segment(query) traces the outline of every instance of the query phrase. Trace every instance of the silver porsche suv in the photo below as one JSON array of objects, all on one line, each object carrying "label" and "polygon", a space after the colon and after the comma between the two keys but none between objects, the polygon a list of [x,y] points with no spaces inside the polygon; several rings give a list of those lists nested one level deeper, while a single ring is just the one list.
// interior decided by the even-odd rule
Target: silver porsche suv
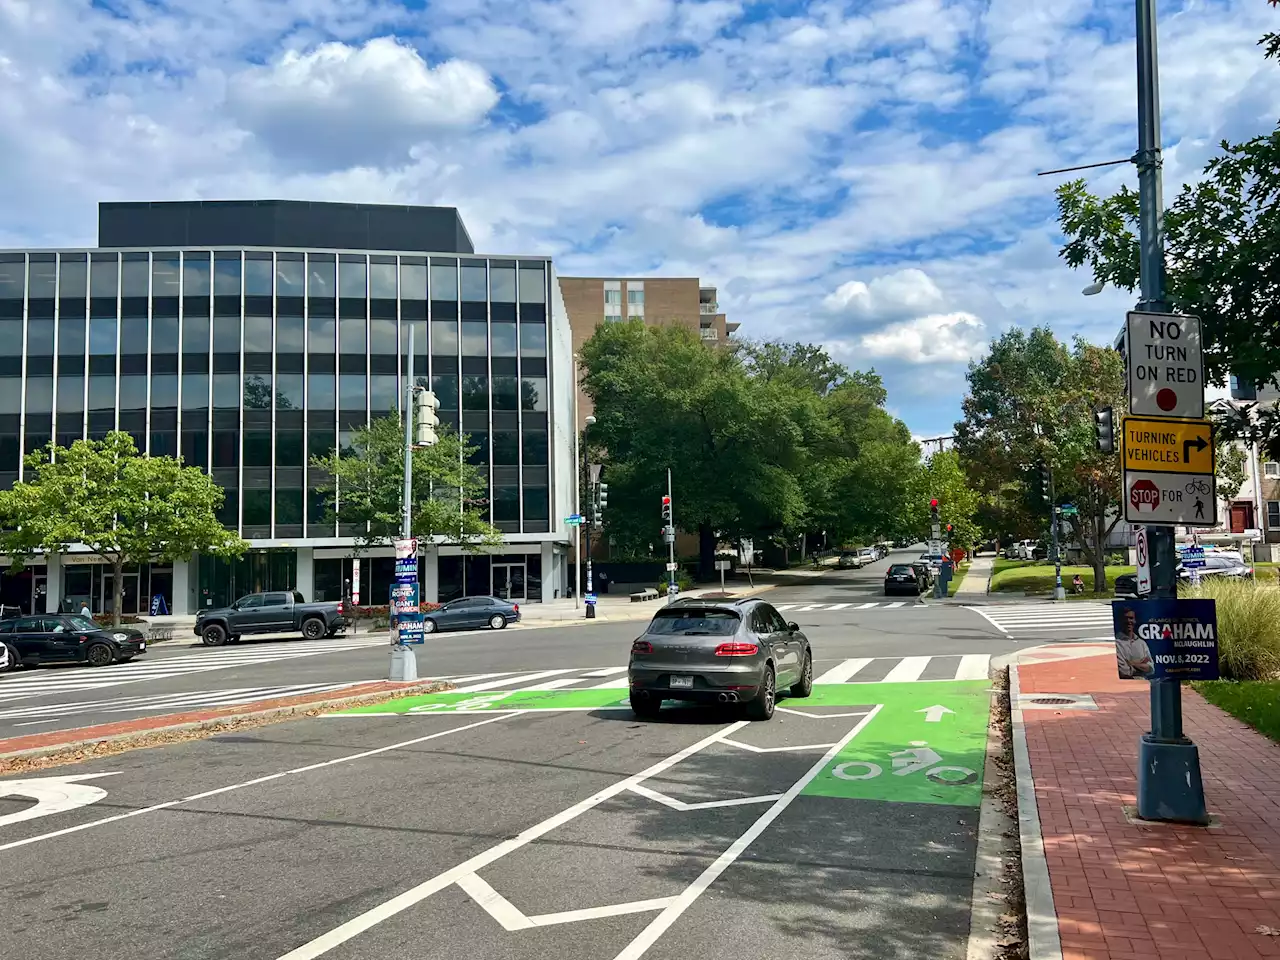
[{"label": "silver porsche suv", "polygon": [[706,601],[688,597],[659,609],[643,635],[632,644],[628,672],[631,707],[639,718],[656,718],[664,700],[744,704],[748,719],[767,720],[773,716],[779,690],[788,690],[790,697],[809,697],[813,683],[813,659],[809,641],[796,624],[786,622],[772,606],[760,600]]}]

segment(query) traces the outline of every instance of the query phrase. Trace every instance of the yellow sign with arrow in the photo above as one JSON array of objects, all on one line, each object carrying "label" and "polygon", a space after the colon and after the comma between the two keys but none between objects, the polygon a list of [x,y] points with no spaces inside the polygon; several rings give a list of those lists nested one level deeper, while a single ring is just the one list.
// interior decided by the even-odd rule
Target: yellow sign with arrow
[{"label": "yellow sign with arrow", "polygon": [[1132,471],[1214,475],[1214,461],[1213,424],[1206,420],[1165,420],[1137,417],[1128,417],[1123,420],[1122,446],[1125,470]]}]

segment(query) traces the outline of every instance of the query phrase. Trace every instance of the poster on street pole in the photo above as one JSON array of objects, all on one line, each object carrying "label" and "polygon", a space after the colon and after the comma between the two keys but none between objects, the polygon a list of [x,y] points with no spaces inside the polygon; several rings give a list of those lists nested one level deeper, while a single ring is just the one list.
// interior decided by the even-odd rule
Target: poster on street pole
[{"label": "poster on street pole", "polygon": [[1218,635],[1215,601],[1208,599],[1146,599],[1135,601],[1113,601],[1112,608],[1118,674],[1121,679],[1170,680],[1213,680],[1219,678]]}]

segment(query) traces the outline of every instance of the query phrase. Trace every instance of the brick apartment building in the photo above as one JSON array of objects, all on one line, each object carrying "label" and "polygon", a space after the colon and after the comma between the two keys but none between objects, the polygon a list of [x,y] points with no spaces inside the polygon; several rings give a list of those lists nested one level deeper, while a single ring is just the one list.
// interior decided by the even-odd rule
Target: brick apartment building
[{"label": "brick apartment building", "polygon": [[[572,333],[573,350],[576,354],[601,323],[639,318],[650,324],[675,324],[699,331],[702,339],[710,344],[726,343],[740,324],[728,322],[718,303],[716,287],[704,286],[698,278],[641,278],[621,279],[572,277],[560,276],[559,284]],[[591,400],[579,389],[579,430],[592,409]]]}]

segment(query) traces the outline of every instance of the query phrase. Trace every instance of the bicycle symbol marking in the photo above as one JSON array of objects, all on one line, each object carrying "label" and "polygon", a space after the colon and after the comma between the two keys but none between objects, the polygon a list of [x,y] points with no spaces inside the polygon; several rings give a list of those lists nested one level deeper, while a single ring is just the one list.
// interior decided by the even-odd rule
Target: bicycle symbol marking
[{"label": "bicycle symbol marking", "polygon": [[[924,741],[911,741],[911,748],[890,753],[894,776],[906,776],[923,771],[926,778],[932,782],[947,786],[957,786],[975,783],[979,775],[971,769],[959,766],[940,765],[943,758]],[[861,781],[874,779],[883,773],[883,768],[878,764],[868,761],[851,761],[838,765],[831,773],[838,778],[850,781]]]},{"label": "bicycle symbol marking", "polygon": [[1184,490],[1189,494],[1209,495],[1213,490],[1212,485],[1207,481],[1203,479],[1198,479],[1187,483]]},{"label": "bicycle symbol marking", "polygon": [[448,710],[472,710],[483,709],[506,698],[509,694],[503,693],[497,694],[485,694],[452,703],[438,703],[419,705],[410,709],[407,713],[419,713]]}]

